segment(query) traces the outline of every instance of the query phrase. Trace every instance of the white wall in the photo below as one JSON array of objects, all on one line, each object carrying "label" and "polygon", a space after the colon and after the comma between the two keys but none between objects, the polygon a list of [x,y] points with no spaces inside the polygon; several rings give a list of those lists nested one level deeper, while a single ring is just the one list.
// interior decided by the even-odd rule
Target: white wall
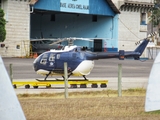
[{"label": "white wall", "polygon": [[[6,36],[6,40],[4,41],[5,47],[3,48],[0,47],[0,52],[1,56],[6,57],[15,57],[26,56],[27,53],[28,55],[29,48],[29,44],[28,39],[29,41],[30,25],[30,10],[29,6],[28,1],[24,1],[8,0],[9,1],[4,0],[3,2],[2,0],[2,10],[4,7],[5,16],[6,22],[7,20],[6,27],[6,32],[7,32]],[[21,46],[19,47],[21,48],[17,49],[17,45]],[[23,41],[28,41],[26,42],[24,43]]]},{"label": "white wall", "polygon": [[[146,38],[147,34],[147,25],[142,25],[140,24],[141,18],[141,12],[140,10],[136,11],[132,10],[133,11],[129,10],[123,11],[125,10],[120,10],[119,21],[119,28],[118,32],[119,36],[118,38],[119,42],[118,48],[120,49],[118,50],[134,50],[137,46],[134,44],[137,42],[141,39],[142,39]],[[120,8],[120,6],[123,5],[126,0],[113,0],[113,1],[118,8],[119,10]],[[128,2],[144,2],[144,4],[153,3],[153,0],[128,0]],[[143,57],[147,57],[147,53],[145,51],[142,56]],[[146,24],[147,22],[147,13],[146,15]]]},{"label": "white wall", "polygon": [[130,50],[132,50],[136,48],[137,46],[134,44],[137,42],[141,39],[145,38],[147,34],[146,31],[140,31],[140,12],[135,12],[125,11],[121,11],[121,14],[119,18],[119,49]]}]

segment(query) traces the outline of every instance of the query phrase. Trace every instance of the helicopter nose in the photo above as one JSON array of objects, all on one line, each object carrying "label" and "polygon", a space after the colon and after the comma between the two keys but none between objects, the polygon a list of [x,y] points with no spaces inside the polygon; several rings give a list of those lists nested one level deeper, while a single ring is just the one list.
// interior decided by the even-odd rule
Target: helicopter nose
[{"label": "helicopter nose", "polygon": [[36,72],[38,70],[37,65],[38,67],[37,63],[33,63],[33,68]]},{"label": "helicopter nose", "polygon": [[33,68],[36,72],[38,69],[38,57],[34,60],[33,64]]},{"label": "helicopter nose", "polygon": [[38,69],[37,68],[37,64],[35,63],[33,63],[33,68],[36,72]]}]

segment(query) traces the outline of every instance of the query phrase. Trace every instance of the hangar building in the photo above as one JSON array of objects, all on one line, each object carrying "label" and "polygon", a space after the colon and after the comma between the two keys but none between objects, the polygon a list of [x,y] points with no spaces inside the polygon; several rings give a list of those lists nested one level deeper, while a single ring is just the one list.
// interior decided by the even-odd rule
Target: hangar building
[{"label": "hangar building", "polygon": [[1,6],[5,13],[5,18],[7,22],[6,27],[7,35],[4,43],[6,47],[0,48],[0,53],[2,56],[11,57],[25,56],[29,54],[30,46],[29,41],[30,39],[45,38],[63,38],[70,37],[87,38],[91,38],[95,41],[92,42],[88,41],[82,41],[78,40],[73,43],[81,46],[86,46],[94,51],[118,51],[118,17],[120,12],[113,3],[112,0],[33,0],[29,1],[25,0],[1,0]]},{"label": "hangar building", "polygon": [[86,45],[87,47],[92,48],[96,51],[101,51],[104,49],[105,43],[108,51],[117,51],[118,25],[118,17],[117,13],[119,13],[119,12],[114,5],[111,0],[52,0],[48,1],[44,0],[40,0],[33,6],[34,8],[34,14],[31,14],[31,38],[41,37],[46,38],[62,38],[69,37],[90,38],[94,38],[94,44],[93,42],[75,41],[75,45],[76,44],[83,46]]}]

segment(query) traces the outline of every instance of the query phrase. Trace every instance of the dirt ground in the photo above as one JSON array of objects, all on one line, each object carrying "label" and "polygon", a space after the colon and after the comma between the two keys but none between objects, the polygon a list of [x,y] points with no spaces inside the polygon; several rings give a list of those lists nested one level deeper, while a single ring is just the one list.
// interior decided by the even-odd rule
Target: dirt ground
[{"label": "dirt ground", "polygon": [[152,120],[159,120],[160,118],[160,111],[146,113],[144,110],[145,101],[145,97],[144,95],[140,96],[135,96],[111,97],[103,96],[103,95],[100,97],[95,96],[89,97],[71,97],[67,99],[62,98],[46,97],[21,97],[19,98],[22,108],[27,119],[28,120]]}]

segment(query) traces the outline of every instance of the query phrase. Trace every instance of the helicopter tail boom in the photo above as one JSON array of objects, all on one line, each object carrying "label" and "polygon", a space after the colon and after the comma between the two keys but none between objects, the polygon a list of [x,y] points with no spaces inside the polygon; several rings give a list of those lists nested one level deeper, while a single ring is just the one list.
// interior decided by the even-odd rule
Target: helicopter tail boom
[{"label": "helicopter tail boom", "polygon": [[118,52],[100,52],[94,53],[91,55],[87,56],[88,59],[91,60],[105,59],[114,58],[119,58],[120,60],[124,60],[126,58],[135,58],[133,59],[138,60],[140,56],[141,56],[147,45],[149,41],[148,39],[144,39],[142,43],[133,51],[127,51],[121,50]]}]

